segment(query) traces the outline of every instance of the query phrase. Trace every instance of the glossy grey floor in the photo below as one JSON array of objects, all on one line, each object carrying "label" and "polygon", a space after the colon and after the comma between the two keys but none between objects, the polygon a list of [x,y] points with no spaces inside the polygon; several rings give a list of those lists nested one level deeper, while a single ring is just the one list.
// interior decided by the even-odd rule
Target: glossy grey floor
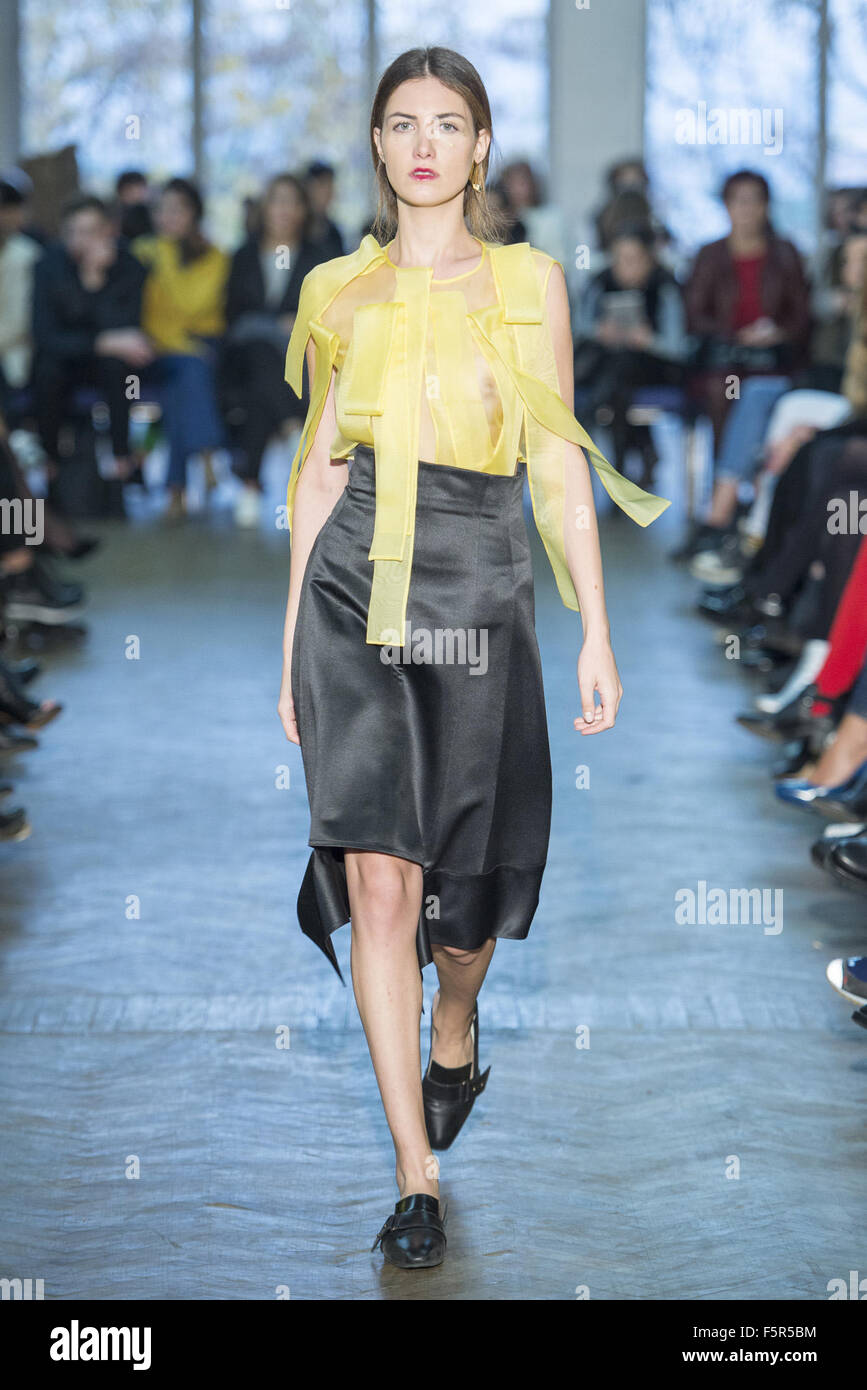
[{"label": "glossy grey floor", "polygon": [[[695,583],[664,560],[682,522],[675,506],[649,530],[605,516],[603,534],[609,614],[625,694],[615,732],[583,740],[573,731],[578,620],[561,605],[536,538],[537,604],[555,778],[554,824],[542,900],[528,941],[499,943],[480,1002],[482,1066],[492,1065],[489,1085],[441,1170],[450,1237],[445,1264],[428,1272],[394,1271],[369,1245],[395,1200],[393,1155],[353,998],[297,926],[294,903],[307,855],[307,811],[300,751],[286,742],[276,714],[288,557],[286,533],[238,533],[219,504],[181,530],[103,524],[104,549],[74,571],[90,585],[89,638],[81,648],[48,658],[37,690],[67,704],[36,750],[0,766],[34,823],[28,841],[2,845],[2,1276],[44,1279],[46,1299],[302,1299],[826,1299],[828,1281],[863,1267],[866,1036],[823,978],[828,959],[867,947],[867,900],[837,889],[808,860],[814,824],[774,801],[769,750],[732,722],[755,687],[715,645],[711,628],[690,613]],[[709,888],[782,890],[783,918],[723,926],[679,923],[675,894]],[[335,938],[348,979],[348,925]],[[437,982],[425,971],[426,1008]]]}]

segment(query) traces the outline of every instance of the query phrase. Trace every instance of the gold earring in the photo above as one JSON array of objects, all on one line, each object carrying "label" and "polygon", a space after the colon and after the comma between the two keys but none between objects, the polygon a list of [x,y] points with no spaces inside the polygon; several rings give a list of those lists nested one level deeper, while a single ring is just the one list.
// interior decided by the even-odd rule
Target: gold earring
[{"label": "gold earring", "polygon": [[480,192],[483,186],[482,182],[476,182],[473,176],[475,174],[477,167],[475,161],[472,166],[470,178],[470,182],[475,191]]}]

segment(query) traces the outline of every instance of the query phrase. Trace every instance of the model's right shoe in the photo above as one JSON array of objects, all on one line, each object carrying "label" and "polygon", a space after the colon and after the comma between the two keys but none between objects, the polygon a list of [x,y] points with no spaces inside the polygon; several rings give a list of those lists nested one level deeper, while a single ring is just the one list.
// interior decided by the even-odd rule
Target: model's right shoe
[{"label": "model's right shoe", "polygon": [[375,1238],[371,1251],[375,1251],[378,1243],[386,1260],[400,1268],[425,1268],[438,1265],[443,1261],[446,1247],[446,1235],[438,1198],[428,1193],[409,1194],[398,1200],[393,1213],[389,1215]]},{"label": "model's right shoe", "polygon": [[[425,1121],[432,1148],[442,1150],[450,1147],[472,1110],[475,1097],[485,1089],[491,1066],[479,1075],[479,1032],[478,1005],[476,1000],[471,1026],[474,1042],[472,1067],[468,1078],[450,1082],[436,1079],[430,1074],[434,1065],[429,1055],[427,1072],[422,1079],[422,1087]],[[433,1044],[433,1008],[431,1018],[431,1052]],[[438,1068],[439,1072],[462,1069]]]}]

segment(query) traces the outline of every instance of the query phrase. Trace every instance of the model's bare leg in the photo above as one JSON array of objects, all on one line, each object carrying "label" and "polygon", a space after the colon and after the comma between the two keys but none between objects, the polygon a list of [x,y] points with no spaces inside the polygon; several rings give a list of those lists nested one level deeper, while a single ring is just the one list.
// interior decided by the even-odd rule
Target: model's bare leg
[{"label": "model's bare leg", "polygon": [[432,1152],[424,1121],[419,1034],[423,991],[416,948],[416,932],[421,909],[422,873],[420,865],[389,854],[346,849],[345,860],[351,915],[351,970],[355,996],[395,1150],[395,1176],[401,1196],[424,1192],[439,1197],[438,1162]]},{"label": "model's bare leg", "polygon": [[492,937],[477,951],[466,951],[440,945],[431,945],[439,981],[439,988],[432,1003],[433,1021],[432,1059],[443,1067],[452,1068],[464,1066],[473,1060],[473,1043],[470,1029],[475,1001],[483,983],[497,940]]}]

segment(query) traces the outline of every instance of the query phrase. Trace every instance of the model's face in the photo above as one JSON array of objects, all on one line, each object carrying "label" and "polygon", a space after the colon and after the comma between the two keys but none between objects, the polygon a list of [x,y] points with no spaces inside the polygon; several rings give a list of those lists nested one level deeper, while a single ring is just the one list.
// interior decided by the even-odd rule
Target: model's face
[{"label": "model's face", "polygon": [[755,236],[764,230],[767,214],[767,204],[762,188],[751,180],[736,184],[729,194],[726,204],[733,231],[743,236]]},{"label": "model's face", "polygon": [[173,190],[162,194],[157,208],[156,221],[159,233],[169,238],[178,239],[189,235],[196,224],[193,210],[186,198]]},{"label": "model's face", "polygon": [[375,146],[384,160],[388,179],[399,201],[416,206],[438,206],[463,193],[474,162],[481,163],[487,151],[491,136],[485,130],[475,134],[469,108],[462,97],[432,76],[405,81],[389,96],[381,128],[374,129]]},{"label": "model's face", "polygon": [[264,206],[263,215],[266,232],[278,241],[287,240],[292,241],[299,235],[305,218],[305,206],[296,189],[291,184],[279,183],[273,189]]}]

